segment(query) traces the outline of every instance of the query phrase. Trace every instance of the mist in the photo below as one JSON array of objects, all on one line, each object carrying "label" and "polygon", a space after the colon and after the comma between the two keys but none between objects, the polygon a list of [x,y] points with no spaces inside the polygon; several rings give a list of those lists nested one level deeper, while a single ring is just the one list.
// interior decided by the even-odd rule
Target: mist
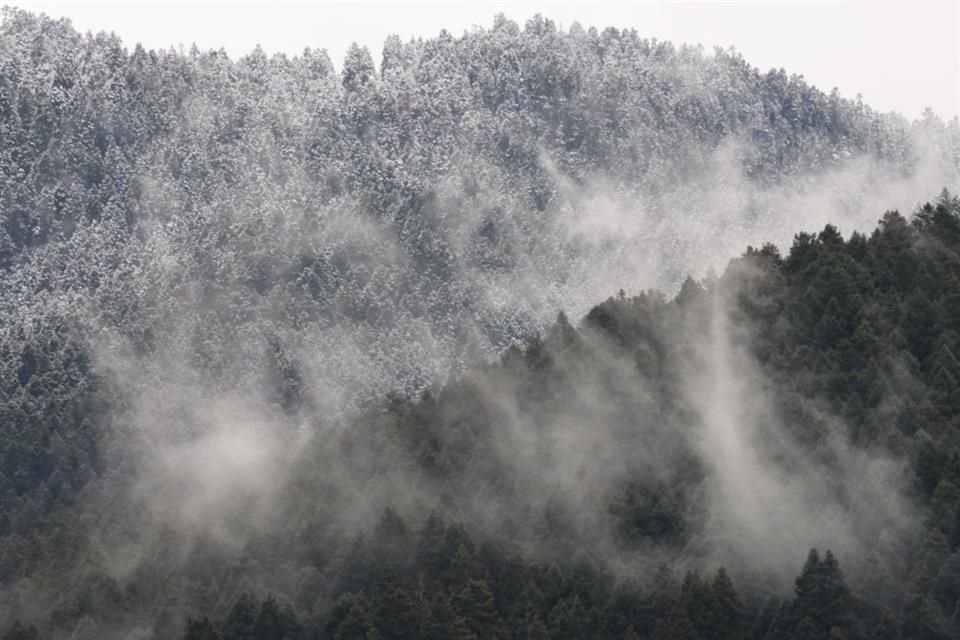
[{"label": "mist", "polygon": [[[523,29],[501,18],[489,32],[406,43],[389,40],[379,72],[364,50],[353,48],[340,78],[322,53],[267,58],[260,50],[235,62],[216,52],[125,52],[114,39],[79,36],[66,26],[12,12],[3,25],[11,37],[0,52],[10,68],[30,69],[30,37],[44,40],[56,83],[17,77],[17,90],[64,119],[30,169],[33,182],[11,180],[3,205],[13,212],[2,236],[4,353],[53,344],[51,361],[67,372],[45,391],[58,398],[106,398],[95,432],[95,477],[75,499],[92,550],[62,572],[74,584],[100,573],[134,592],[159,565],[172,574],[211,571],[230,591],[189,593],[200,606],[221,613],[242,590],[314,599],[296,606],[328,612],[334,575],[366,537],[376,538],[389,509],[418,531],[434,512],[458,521],[482,543],[498,544],[547,563],[587,554],[618,579],[651,583],[658,564],[705,571],[721,565],[751,587],[762,583],[785,595],[809,547],[839,553],[853,585],[875,585],[874,551],[916,544],[921,510],[908,491],[906,454],[854,441],[852,429],[824,398],[805,396],[758,357],[764,339],[739,306],[755,277],[742,252],[771,243],[786,254],[795,235],[835,225],[845,235],[871,233],[885,210],[910,212],[945,188],[960,187],[960,129],[933,117],[911,123],[807,86],[801,78],[761,73],[735,55],[641,40],[633,32],[560,31],[541,19]],[[172,577],[151,596],[149,610],[117,614],[100,637],[149,634],[160,611],[181,623],[192,609]],[[95,123],[88,169],[74,171],[67,129],[86,135],[57,101],[68,98]],[[59,603],[58,582],[36,582],[4,596],[27,619]],[[629,349],[590,314],[607,298],[612,310],[645,318]],[[639,504],[665,511],[661,522],[630,521]],[[7,400],[32,411],[44,403],[17,389]],[[76,343],[83,356],[74,363],[61,345]],[[290,547],[288,556],[259,554],[267,546]],[[11,357],[3,375],[24,378]],[[411,448],[422,436],[432,450]]]}]

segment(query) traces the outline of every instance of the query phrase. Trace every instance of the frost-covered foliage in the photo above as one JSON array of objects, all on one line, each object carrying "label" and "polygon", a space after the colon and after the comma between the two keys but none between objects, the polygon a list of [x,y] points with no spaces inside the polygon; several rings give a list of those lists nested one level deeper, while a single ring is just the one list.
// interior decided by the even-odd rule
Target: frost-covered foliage
[{"label": "frost-covered foliage", "polygon": [[112,35],[81,36],[67,24],[8,9],[0,37],[0,208],[0,260],[5,268],[2,313],[16,334],[45,335],[61,323],[87,340],[106,331],[141,353],[164,353],[166,369],[174,359],[231,389],[263,366],[276,346],[306,370],[311,403],[333,413],[392,387],[419,388],[465,362],[498,351],[550,319],[560,307],[581,313],[601,290],[677,285],[687,272],[703,272],[750,241],[789,240],[777,227],[805,225],[797,194],[818,225],[828,216],[863,204],[869,186],[922,182],[923,190],[887,193],[883,208],[936,191],[956,177],[958,130],[932,119],[914,125],[814,88],[781,71],[762,74],[733,52],[704,53],[613,29],[560,32],[549,20],[534,19],[523,28],[499,18],[491,29],[415,42],[387,41],[379,71],[365,49],[353,47],[338,74],[323,51],[305,51],[301,57],[267,56],[260,50],[233,62],[221,52],[129,51]]}]

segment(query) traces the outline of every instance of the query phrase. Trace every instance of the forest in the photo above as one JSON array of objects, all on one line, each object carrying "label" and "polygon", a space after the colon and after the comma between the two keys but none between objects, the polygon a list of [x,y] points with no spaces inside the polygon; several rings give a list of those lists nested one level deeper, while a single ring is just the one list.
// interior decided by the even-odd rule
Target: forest
[{"label": "forest", "polygon": [[944,639],[960,637],[960,165],[960,124],[929,113],[915,123],[808,85],[801,76],[752,68],[737,52],[671,45],[624,30],[557,26],[540,16],[520,26],[499,15],[490,29],[407,42],[388,38],[379,64],[355,45],[338,72],[322,49],[291,58],[256,51],[236,61],[217,51],[127,49],[115,35],[78,33],[68,22],[5,8],[0,40],[0,639],[13,640],[127,638],[249,640],[598,638],[670,640]]}]

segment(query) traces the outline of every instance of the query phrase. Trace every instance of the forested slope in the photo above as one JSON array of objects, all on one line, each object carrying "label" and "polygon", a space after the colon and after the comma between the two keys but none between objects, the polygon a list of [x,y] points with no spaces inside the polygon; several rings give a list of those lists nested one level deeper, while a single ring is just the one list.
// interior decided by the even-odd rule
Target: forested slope
[{"label": "forested slope", "polygon": [[[715,280],[687,281],[672,301],[655,291],[613,298],[593,308],[576,328],[562,315],[543,337],[414,400],[395,396],[359,416],[345,432],[311,437],[297,454],[264,458],[248,469],[271,482],[232,486],[202,515],[184,509],[174,521],[158,510],[176,488],[158,484],[136,501],[116,484],[58,470],[61,484],[20,500],[8,489],[7,532],[3,538],[4,610],[33,621],[50,636],[100,637],[139,631],[178,636],[188,612],[187,638],[367,637],[373,632],[386,637],[955,638],[960,590],[960,465],[957,302],[960,298],[960,201],[945,194],[938,204],[922,207],[910,221],[888,212],[872,234],[843,238],[832,225],[817,234],[799,233],[786,257],[770,245],[750,250]],[[192,491],[212,489],[187,483],[171,498],[189,505]]]},{"label": "forested slope", "polygon": [[[268,57],[259,51],[234,62],[220,52],[127,50],[115,36],[78,34],[68,23],[6,9],[0,33],[0,625],[12,638],[283,637],[949,638],[958,635],[960,514],[958,203],[948,192],[909,218],[883,213],[959,184],[960,129],[929,114],[915,124],[820,90],[782,71],[759,72],[733,51],[704,52],[613,29],[559,29],[544,19],[407,43],[388,39],[380,66],[355,46],[338,73],[323,52]],[[771,244],[749,251],[718,276],[695,280],[750,245],[790,242],[786,257]]]},{"label": "forested slope", "polygon": [[[549,321],[560,308],[582,314],[602,289],[679,285],[685,275],[719,267],[747,243],[787,242],[797,227],[821,228],[827,222],[868,230],[876,208],[909,207],[957,181],[960,129],[933,116],[914,124],[818,89],[782,71],[760,72],[734,52],[700,50],[642,38],[632,31],[571,28],[566,33],[540,17],[523,27],[499,18],[492,29],[405,43],[391,37],[378,66],[365,49],[353,47],[338,73],[322,50],[291,58],[255,52],[234,62],[221,53],[129,50],[113,35],[81,36],[67,24],[8,9],[0,35],[0,208],[0,260],[5,267],[2,311],[12,336],[4,348],[20,350],[26,335],[39,346],[65,332],[85,344],[106,331],[155,365],[157,379],[170,367],[212,373],[224,389],[263,387],[274,357],[300,360],[312,383],[305,399],[324,413],[337,413],[398,386],[416,390],[482,356],[490,357]],[[170,362],[155,363],[161,350]]]}]

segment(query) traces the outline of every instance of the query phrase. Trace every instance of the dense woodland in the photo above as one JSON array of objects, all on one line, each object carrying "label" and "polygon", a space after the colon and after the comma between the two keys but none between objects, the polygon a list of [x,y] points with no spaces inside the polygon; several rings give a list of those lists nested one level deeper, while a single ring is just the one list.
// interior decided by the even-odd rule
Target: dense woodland
[{"label": "dense woodland", "polygon": [[[771,246],[750,250],[715,281],[687,283],[672,301],[657,292],[613,297],[591,310],[575,329],[563,315],[541,338],[416,399],[395,396],[358,417],[346,431],[310,441],[266,511],[236,525],[246,527],[242,549],[223,549],[215,535],[185,540],[175,526],[155,533],[133,572],[117,580],[88,547],[131,535],[138,515],[100,480],[85,479],[81,465],[44,484],[42,503],[24,497],[8,502],[3,550],[6,611],[34,619],[42,633],[17,622],[5,638],[140,632],[182,638],[520,637],[593,638],[956,638],[960,580],[960,479],[958,316],[951,310],[960,298],[960,201],[945,194],[938,204],[925,206],[910,219],[888,212],[872,234],[844,238],[831,226],[816,234],[799,234],[786,257]],[[714,479],[688,437],[697,423],[680,379],[696,336],[708,332],[711,299],[729,299],[729,314],[750,327],[750,347],[791,443],[823,475],[843,477],[830,442],[839,437],[861,450],[898,459],[900,490],[916,507],[914,528],[900,529],[896,522],[866,533],[848,558],[824,549],[791,548],[781,560],[796,565],[796,578],[789,585],[748,556],[729,558],[732,567],[710,566],[716,537],[703,509]],[[578,462],[548,445],[517,454],[507,423],[535,430],[529,437],[548,441],[551,431],[578,434],[589,448]],[[346,503],[390,501],[368,524],[343,525],[357,515]],[[582,464],[567,487],[544,470],[560,461]],[[610,449],[627,450],[627,468],[604,471],[590,459],[609,461]],[[582,388],[604,388],[606,394],[596,406],[583,408]],[[666,460],[657,477],[646,465],[644,449]],[[76,460],[83,433],[58,444]],[[593,482],[597,503],[575,502]],[[862,507],[860,497],[843,496],[850,511]]]},{"label": "dense woodland", "polygon": [[[216,51],[148,51],[105,34],[81,36],[68,24],[8,9],[0,29],[0,202],[0,264],[5,267],[2,350],[72,339],[87,343],[105,334],[149,359],[155,380],[166,376],[173,363],[157,363],[157,352],[199,375],[195,383],[230,389],[265,386],[276,362],[299,357],[311,380],[308,400],[326,417],[394,390],[418,391],[477,359],[492,357],[553,319],[560,309],[579,316],[609,291],[678,286],[689,272],[700,276],[749,244],[788,243],[794,232],[853,219],[866,230],[886,207],[910,208],[960,180],[960,125],[930,115],[915,123],[816,88],[781,70],[762,73],[733,51],[713,52],[642,38],[634,30],[557,28],[541,17],[522,27],[499,17],[490,29],[409,42],[390,38],[380,61],[354,46],[337,72],[323,50],[291,58],[257,51],[235,61]],[[876,196],[901,183],[909,195]],[[175,385],[187,374],[177,369],[169,382]]]},{"label": "dense woodland", "polygon": [[416,42],[387,41],[379,68],[364,48],[352,47],[339,73],[322,51],[297,57],[125,49],[115,36],[78,34],[68,23],[5,9],[0,36],[0,635],[5,640],[49,638],[332,639],[362,638],[947,639],[960,635],[960,200],[947,190],[909,214],[858,209],[857,220],[880,218],[877,227],[843,235],[835,225],[796,234],[789,250],[750,248],[723,271],[661,294],[692,267],[680,264],[640,276],[604,303],[582,306],[617,290],[621,272],[602,270],[653,249],[581,233],[599,199],[577,196],[601,183],[618,201],[670,199],[654,241],[684,243],[682,219],[701,215],[690,188],[718,157],[732,163],[751,196],[741,219],[725,222],[750,245],[752,222],[774,215],[770,193],[798,192],[862,162],[884,169],[864,180],[914,177],[936,155],[939,178],[953,191],[960,162],[960,129],[931,115],[912,124],[778,72],[760,73],[733,51],[703,51],[640,38],[634,31],[558,28],[544,18]]}]

